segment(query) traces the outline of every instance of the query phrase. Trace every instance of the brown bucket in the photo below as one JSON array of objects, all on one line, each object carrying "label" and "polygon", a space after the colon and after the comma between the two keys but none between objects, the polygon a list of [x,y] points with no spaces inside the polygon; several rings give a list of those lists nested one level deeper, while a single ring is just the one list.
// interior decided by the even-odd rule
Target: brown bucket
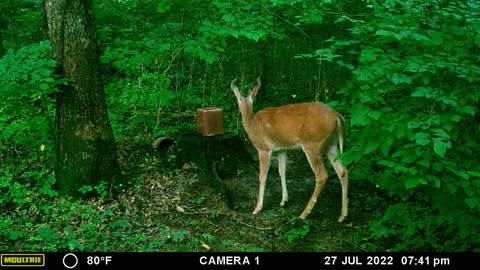
[{"label": "brown bucket", "polygon": [[223,110],[219,108],[201,108],[196,110],[196,131],[203,136],[211,136],[224,134]]}]

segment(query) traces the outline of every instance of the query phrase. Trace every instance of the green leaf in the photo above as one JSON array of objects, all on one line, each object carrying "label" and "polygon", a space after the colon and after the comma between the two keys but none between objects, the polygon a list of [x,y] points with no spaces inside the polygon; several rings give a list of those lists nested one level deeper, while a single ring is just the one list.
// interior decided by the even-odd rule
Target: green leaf
[{"label": "green leaf", "polygon": [[391,136],[384,137],[384,139],[381,145],[380,146],[381,153],[384,155],[387,155],[394,141],[394,137],[390,135]]},{"label": "green leaf", "polygon": [[49,85],[44,83],[40,83],[39,86],[41,90],[45,90],[49,89]]},{"label": "green leaf", "polygon": [[244,36],[252,40],[257,41],[261,38],[260,34],[257,32],[248,32],[246,31],[242,34],[244,34]]},{"label": "green leaf", "polygon": [[381,160],[377,162],[377,164],[385,166],[391,168],[393,168],[397,166],[397,163],[394,162],[389,160]]},{"label": "green leaf", "polygon": [[430,141],[430,137],[429,134],[420,132],[421,133],[416,133],[415,138],[415,143],[419,145],[423,146],[427,145]]},{"label": "green leaf", "polygon": [[24,236],[24,233],[19,231],[17,231],[13,230],[15,231],[10,231],[9,234],[9,238],[12,240],[18,240],[16,239],[20,238]]},{"label": "green leaf", "polygon": [[[480,179],[480,172],[474,171],[467,171],[467,172],[470,176],[479,177]],[[477,181],[473,181],[478,184],[479,185],[476,185],[480,187],[480,180],[475,180]]]},{"label": "green leaf", "polygon": [[360,58],[359,57],[360,62],[372,62],[376,60],[379,55],[384,53],[383,50],[376,48],[372,49],[365,49],[361,51]]},{"label": "green leaf", "polygon": [[217,60],[215,52],[209,50],[205,50],[201,48],[198,48],[197,51],[198,55],[201,59],[205,61],[209,64],[211,64]]},{"label": "green leaf", "polygon": [[178,243],[176,242],[180,242],[184,240],[185,236],[186,235],[190,233],[190,231],[186,230],[180,230],[176,232],[173,232],[171,235],[171,237],[172,241]]},{"label": "green leaf", "polygon": [[235,21],[235,19],[236,19],[234,15],[230,14],[224,14],[222,17],[223,20],[229,23]]},{"label": "green leaf", "polygon": [[398,73],[394,73],[390,78],[390,81],[397,85],[404,83],[410,84],[412,81],[412,80],[409,76],[402,74]]},{"label": "green leaf", "polygon": [[113,228],[125,228],[130,227],[132,226],[130,222],[127,220],[121,219],[117,219],[119,220],[115,220],[109,223],[109,226]]},{"label": "green leaf", "polygon": [[443,157],[445,156],[447,148],[447,144],[445,143],[441,140],[434,140],[434,144],[433,142],[434,148],[434,152],[440,156]]},{"label": "green leaf", "polygon": [[326,61],[333,62],[335,58],[341,57],[341,55],[335,54],[334,55],[333,51],[329,48],[325,49],[317,49],[319,50],[315,51],[315,55],[318,56],[317,60],[321,61],[325,60]]},{"label": "green leaf", "polygon": [[475,115],[475,111],[476,111],[474,106],[466,106],[462,108],[462,110],[464,113],[472,115],[472,116]]},{"label": "green leaf", "polygon": [[49,78],[46,78],[42,79],[43,82],[52,83],[55,81],[53,78],[47,77]]},{"label": "green leaf", "polygon": [[434,187],[439,188],[441,187],[441,182],[436,176],[432,175],[428,175],[427,178],[428,179],[434,182]]},{"label": "green leaf", "polygon": [[476,196],[474,197],[466,198],[465,201],[469,207],[473,209],[474,208],[480,204],[480,197]]},{"label": "green leaf", "polygon": [[77,250],[83,251],[85,247],[84,245],[79,242],[79,241],[75,239],[72,239],[67,242],[67,243],[70,250],[74,250],[79,249]]},{"label": "green leaf", "polygon": [[371,121],[369,117],[368,118],[369,109],[367,106],[359,104],[355,104],[352,108],[352,115],[351,122],[352,126],[367,126]]},{"label": "green leaf", "polygon": [[472,185],[467,182],[465,183],[467,183],[463,188],[466,194],[470,197],[471,197],[476,193],[477,189],[476,187]]},{"label": "green leaf", "polygon": [[364,154],[368,154],[376,150],[377,150],[380,145],[380,141],[376,140],[370,140],[366,146],[363,152]]},{"label": "green leaf", "polygon": [[431,130],[434,134],[437,137],[442,138],[447,140],[451,138],[450,137],[446,131],[444,129],[440,128],[432,128]]},{"label": "green leaf", "polygon": [[380,36],[389,37],[393,37],[394,35],[394,33],[390,31],[386,30],[385,30],[381,29],[383,30],[378,30],[375,34],[375,35]]},{"label": "green leaf", "polygon": [[456,114],[451,115],[449,116],[449,120],[453,121],[454,122],[459,122],[461,120],[461,116]]},{"label": "green leaf", "polygon": [[431,98],[432,96],[431,91],[432,93],[432,90],[428,88],[424,87],[418,87],[414,89],[416,90],[410,95],[413,97],[422,97]]},{"label": "green leaf", "polygon": [[43,69],[39,70],[39,73],[44,77],[49,77],[52,73],[53,72],[49,69]]},{"label": "green leaf", "polygon": [[441,45],[443,42],[443,37],[444,33],[439,32],[435,32],[433,33],[432,33],[431,37],[432,45]]},{"label": "green leaf", "polygon": [[424,184],[426,184],[426,181],[424,179],[412,176],[413,177],[408,177],[406,181],[405,180],[405,185],[406,189],[410,189],[418,186]]},{"label": "green leaf", "polygon": [[378,120],[380,117],[381,116],[381,112],[379,111],[370,111],[368,114],[369,117],[375,120]]}]

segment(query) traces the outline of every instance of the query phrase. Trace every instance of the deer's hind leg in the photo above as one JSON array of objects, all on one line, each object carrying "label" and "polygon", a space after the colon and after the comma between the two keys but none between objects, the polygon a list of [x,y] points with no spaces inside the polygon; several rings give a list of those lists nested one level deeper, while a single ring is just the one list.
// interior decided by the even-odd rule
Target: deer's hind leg
[{"label": "deer's hind leg", "polygon": [[286,169],[287,155],[286,150],[283,150],[278,153],[279,170],[279,174],[281,179],[282,193],[282,199],[279,205],[283,207],[288,200],[288,195],[286,183]]},{"label": "deer's hind leg", "polygon": [[347,168],[343,166],[341,160],[335,160],[339,152],[338,148],[336,144],[332,144],[328,149],[327,156],[330,162],[334,168],[339,179],[341,184],[342,190],[342,203],[341,214],[337,222],[342,222],[348,214],[348,172]]},{"label": "deer's hind leg", "polygon": [[316,202],[319,195],[325,184],[328,177],[322,158],[320,154],[320,147],[310,147],[302,146],[303,150],[306,155],[310,165],[315,175],[316,182],[315,183],[315,188],[311,197],[306,206],[306,207],[300,216],[300,219],[305,219],[311,212]]}]

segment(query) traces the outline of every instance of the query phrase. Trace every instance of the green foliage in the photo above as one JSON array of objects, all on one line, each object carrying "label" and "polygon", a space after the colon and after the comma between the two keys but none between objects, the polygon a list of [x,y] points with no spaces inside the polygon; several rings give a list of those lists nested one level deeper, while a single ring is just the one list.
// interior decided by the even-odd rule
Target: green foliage
[{"label": "green foliage", "polygon": [[[384,241],[387,239],[392,251],[401,251],[405,250],[414,251],[446,251],[471,250],[474,239],[470,241],[458,241],[457,237],[451,237],[460,233],[455,227],[443,221],[443,217],[437,213],[435,209],[426,209],[413,203],[400,203],[395,205],[390,206],[381,219],[373,221],[371,225],[372,231],[372,236],[376,239]],[[476,235],[469,232],[461,231],[462,237]]]},{"label": "green foliage", "polygon": [[[385,213],[373,209],[370,226],[372,242],[357,231],[347,238],[354,250],[431,250],[444,251],[475,250],[480,242],[480,164],[478,154],[479,145],[480,15],[477,1],[392,0],[384,1],[337,0],[333,1],[297,0],[225,1],[104,0],[95,2],[96,23],[111,121],[117,140],[142,145],[152,137],[165,135],[186,127],[193,128],[195,108],[215,106],[224,108],[226,130],[240,132],[241,125],[236,102],[227,84],[236,76],[242,89],[250,87],[256,77],[261,73],[263,84],[256,101],[257,108],[315,100],[323,101],[346,116],[346,152],[339,157],[351,169],[350,180],[377,188],[379,192],[363,194],[365,201],[377,197],[387,205]],[[75,201],[57,196],[53,171],[54,97],[59,85],[66,82],[55,74],[55,62],[50,58],[49,42],[42,41],[40,0],[1,1],[0,36],[0,100],[0,202],[1,206],[0,231],[0,250],[15,248],[31,251],[49,251],[170,250],[179,246],[187,250],[195,250],[203,243],[217,250],[256,250],[252,246],[223,238],[212,232],[204,232],[195,237],[195,232],[170,224],[144,225],[156,222],[146,219],[141,223],[129,217],[144,201],[134,206],[122,202],[108,209],[106,200],[113,200],[108,185],[86,186],[81,189],[85,194],[98,196],[100,201]],[[311,223],[289,220],[288,226],[277,236],[290,247],[294,247],[320,229]],[[143,173],[164,170],[156,159],[145,155],[137,162],[139,172],[127,168],[136,179],[143,179]],[[199,207],[210,200],[210,194],[202,193],[191,197],[188,202]],[[224,213],[215,208],[201,211],[202,216],[220,218]],[[324,250],[325,246],[312,243],[315,250]],[[192,224],[211,226],[192,219]],[[239,230],[238,235],[242,240],[247,234]],[[179,177],[176,170],[166,175]],[[132,192],[142,192],[137,186]]]},{"label": "green foliage", "polygon": [[[375,2],[369,6],[372,18],[367,21],[350,21],[351,40],[330,39],[328,48],[315,52],[319,60],[332,61],[349,71],[352,79],[341,91],[350,107],[351,140],[349,150],[342,156],[343,162],[362,168],[352,172],[352,179],[366,179],[402,201],[415,202],[423,207],[414,208],[406,214],[399,214],[398,207],[405,207],[405,203],[393,204],[381,220],[373,223],[374,235],[381,237],[401,236],[402,245],[396,245],[394,249],[424,248],[455,249],[441,241],[442,229],[462,232],[455,236],[456,241],[464,243],[464,250],[480,244],[480,235],[475,228],[479,226],[480,196],[477,187],[480,169],[475,149],[479,147],[478,111],[480,67],[478,63],[478,47],[480,19],[476,1],[388,1],[382,4]],[[422,230],[429,232],[425,241]]]},{"label": "green foliage", "polygon": [[[226,125],[228,129],[236,129],[238,125],[232,120],[239,117],[233,113],[237,110],[235,101],[225,83],[238,74],[245,76],[257,76],[266,67],[272,67],[270,76],[275,76],[277,68],[271,64],[276,61],[267,58],[271,41],[278,40],[290,45],[292,40],[287,41],[288,34],[292,36],[300,35],[304,38],[310,38],[298,25],[302,23],[311,24],[322,22],[325,14],[321,11],[328,3],[316,1],[238,1],[231,2],[219,1],[113,1],[103,0],[97,10],[100,43],[105,46],[101,59],[107,68],[108,76],[106,88],[113,128],[118,138],[138,133],[152,133],[157,136],[176,131],[180,127],[192,127],[192,119],[171,119],[171,115],[180,112],[188,112],[193,116],[195,109],[201,107],[221,107],[225,110]],[[280,51],[278,62],[285,61],[283,55],[287,54],[296,55],[288,46],[278,46]],[[292,100],[292,94],[272,88],[271,92]],[[285,89],[290,87],[284,82],[288,77],[279,73],[274,83],[283,83]],[[285,64],[277,70],[295,70],[298,66]],[[303,91],[299,90],[294,96],[303,96]],[[301,12],[292,12],[292,5]],[[271,104],[279,103],[280,98],[276,98]],[[264,85],[268,84],[265,78]]]},{"label": "green foliage", "polygon": [[42,14],[40,11],[41,1],[37,0],[4,0],[0,2],[0,12],[2,15],[0,18],[0,57],[2,57],[7,49],[12,49],[16,50],[26,46],[44,39],[43,31],[40,31],[42,22]]},{"label": "green foliage", "polygon": [[0,202],[5,205],[23,206],[32,203],[38,195],[44,195],[50,197],[55,196],[56,192],[51,187],[54,181],[51,155],[53,151],[52,133],[53,109],[53,95],[57,90],[57,85],[62,82],[54,72],[55,63],[50,57],[50,47],[48,41],[44,41],[21,48],[17,51],[9,50],[0,61],[0,96],[2,103],[0,110],[0,154],[0,161],[2,168],[0,175]]},{"label": "green foliage", "polygon": [[[117,132],[117,137],[138,131],[137,130],[141,129],[145,132],[151,132],[154,127],[159,127],[169,123],[163,116],[173,108],[175,95],[170,86],[171,78],[165,74],[168,70],[168,63],[162,63],[161,58],[165,56],[167,50],[170,49],[168,45],[159,50],[157,45],[148,42],[136,43],[132,42],[127,48],[123,47],[117,48],[107,48],[101,59],[102,62],[111,65],[119,72],[125,74],[124,78],[120,78],[107,84],[105,91],[109,97],[108,102],[113,129]],[[149,68],[154,65],[154,69]],[[120,129],[123,134],[119,133]]]},{"label": "green foliage", "polygon": [[84,186],[79,189],[80,193],[81,193],[88,196],[96,196],[104,197],[104,198],[111,194],[108,189],[108,183],[104,181],[102,181],[99,185],[95,186],[91,186],[87,185]]},{"label": "green foliage", "polygon": [[310,223],[307,221],[303,221],[300,225],[299,227],[295,226],[289,230],[285,233],[285,237],[288,243],[291,244],[297,241],[299,241],[303,239],[307,236],[310,231]]},{"label": "green foliage", "polygon": [[184,240],[186,235],[188,235],[190,232],[187,230],[182,230],[172,231],[170,227],[166,226],[160,231],[160,234],[162,237],[172,241],[175,243],[176,243],[180,242]]},{"label": "green foliage", "polygon": [[35,137],[40,140],[36,142],[36,148],[47,141],[49,118],[51,114],[53,102],[52,94],[58,91],[57,85],[63,82],[54,73],[55,63],[50,57],[50,46],[48,41],[44,41],[24,47],[17,51],[9,50],[7,54],[0,60],[0,79],[3,83],[0,87],[0,96],[4,102],[0,110],[1,123],[5,123],[1,126],[3,132],[1,134],[0,140],[9,142],[8,145],[12,143],[32,146],[32,136],[26,136],[31,134]]}]

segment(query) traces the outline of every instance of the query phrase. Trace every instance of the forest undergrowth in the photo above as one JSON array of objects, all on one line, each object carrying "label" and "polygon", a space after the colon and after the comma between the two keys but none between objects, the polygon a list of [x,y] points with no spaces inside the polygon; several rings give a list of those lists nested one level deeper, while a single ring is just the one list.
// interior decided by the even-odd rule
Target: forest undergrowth
[{"label": "forest undergrowth", "polygon": [[[20,251],[302,251],[370,251],[383,249],[373,244],[368,235],[368,215],[375,215],[381,200],[366,202],[364,194],[369,187],[356,188],[356,180],[352,184],[350,217],[340,225],[336,220],[340,207],[340,185],[336,179],[330,179],[309,219],[301,221],[298,217],[313,189],[314,178],[308,167],[300,165],[295,177],[288,178],[291,196],[290,202],[283,208],[278,206],[277,201],[280,195],[278,174],[271,172],[264,211],[257,215],[251,214],[255,201],[255,194],[249,194],[252,200],[235,209],[229,208],[223,195],[214,191],[207,182],[199,179],[198,168],[193,164],[186,164],[181,168],[165,169],[164,161],[152,151],[143,151],[148,145],[141,147],[127,140],[119,148],[121,163],[125,173],[134,183],[130,187],[112,192],[106,184],[84,188],[84,193],[90,193],[96,197],[77,200],[58,196],[53,190],[24,191],[24,200],[29,198],[29,204],[17,204],[14,210],[3,207],[1,213],[1,250]],[[248,185],[256,188],[257,178],[253,175],[237,181],[247,181]],[[306,162],[300,152],[293,155],[295,162]],[[297,164],[292,164],[292,171],[296,170]]]}]

